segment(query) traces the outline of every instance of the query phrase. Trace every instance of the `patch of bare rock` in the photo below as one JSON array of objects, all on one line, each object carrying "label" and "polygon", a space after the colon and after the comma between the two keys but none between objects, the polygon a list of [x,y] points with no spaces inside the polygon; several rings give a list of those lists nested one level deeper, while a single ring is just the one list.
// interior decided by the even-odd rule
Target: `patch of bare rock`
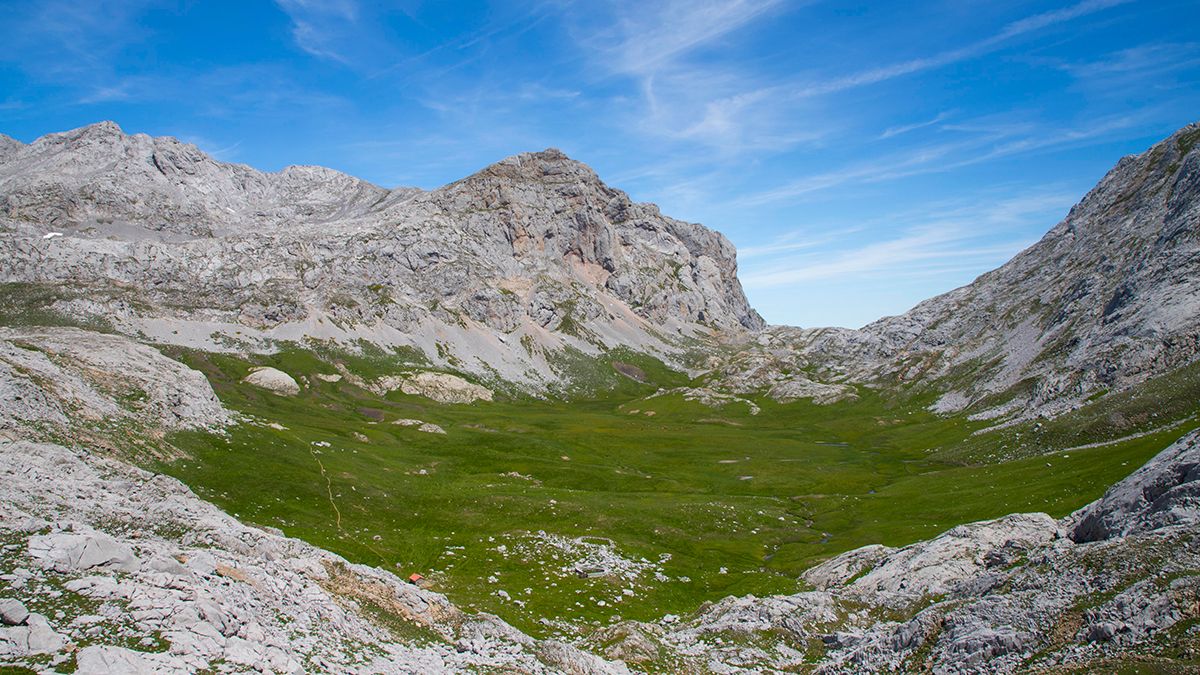
[{"label": "patch of bare rock", "polygon": [[392,424],[414,428],[419,431],[427,433],[440,434],[446,434],[445,430],[439,425],[417,419],[400,418],[393,421]]},{"label": "patch of bare rock", "polygon": [[423,396],[440,403],[453,404],[463,404],[481,401],[493,401],[493,392],[485,387],[470,382],[460,377],[447,373],[421,372],[401,380],[397,386],[404,394]]},{"label": "patch of bare rock", "polygon": [[168,429],[221,427],[233,418],[222,406],[204,376],[156,350],[126,337],[70,328],[0,328],[0,433],[43,424],[64,428],[80,423],[108,421],[135,421]]}]

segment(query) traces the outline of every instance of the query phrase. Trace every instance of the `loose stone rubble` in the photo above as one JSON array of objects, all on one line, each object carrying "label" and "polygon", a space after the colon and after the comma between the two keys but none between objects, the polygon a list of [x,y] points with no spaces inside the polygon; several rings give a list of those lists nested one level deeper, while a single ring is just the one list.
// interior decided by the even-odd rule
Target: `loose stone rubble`
[{"label": "loose stone rubble", "polygon": [[[532,640],[492,616],[463,614],[442,596],[404,583],[390,572],[349,563],[335,555],[273,532],[249,527],[199,499],[178,481],[57,445],[19,441],[0,443],[0,612],[0,664],[68,664],[73,658],[80,672],[241,672],[251,670],[282,673],[325,672],[399,673],[454,672],[477,669],[541,673],[621,673],[627,670],[560,643]],[[365,611],[369,606],[387,612],[397,627],[390,630]]]}]

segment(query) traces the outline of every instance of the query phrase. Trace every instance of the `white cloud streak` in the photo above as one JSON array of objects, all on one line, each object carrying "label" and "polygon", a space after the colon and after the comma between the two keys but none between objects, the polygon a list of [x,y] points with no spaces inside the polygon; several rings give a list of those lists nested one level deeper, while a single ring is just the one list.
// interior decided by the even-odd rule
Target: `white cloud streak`
[{"label": "white cloud streak", "polygon": [[1102,119],[1086,127],[1045,131],[1014,138],[1012,131],[1002,128],[982,131],[974,137],[963,141],[921,147],[877,161],[856,164],[833,171],[805,177],[774,188],[747,195],[738,200],[741,205],[751,206],[796,199],[849,184],[859,185],[877,183],[931,173],[940,173],[1007,157],[1030,153],[1056,147],[1064,147],[1096,141],[1118,131],[1129,129],[1153,112],[1148,109],[1141,114]]},{"label": "white cloud streak", "polygon": [[802,97],[822,96],[860,87],[879,83],[899,77],[946,66],[983,55],[998,49],[1006,42],[1028,33],[1072,21],[1097,12],[1130,2],[1132,0],[1084,0],[1069,7],[1035,15],[1010,23],[994,35],[970,45],[941,52],[931,56],[912,59],[880,67],[872,68],[810,84],[796,89],[794,95]]},{"label": "white cloud streak", "polygon": [[300,49],[317,58],[332,60],[346,64],[350,63],[348,58],[339,52],[334,45],[344,35],[346,27],[357,23],[359,15],[359,8],[355,0],[276,0],[276,5],[292,19],[292,35],[296,44]]},{"label": "white cloud streak", "polygon": [[659,5],[657,11],[647,11],[646,5],[639,3],[635,4],[636,11],[623,13],[618,20],[617,31],[621,34],[615,46],[603,50],[609,55],[616,70],[635,75],[648,76],[669,69],[677,58],[692,50],[745,26],[781,4],[782,0],[670,0]]},{"label": "white cloud streak", "polygon": [[[1054,191],[976,203],[945,206],[940,212],[899,215],[892,219],[892,229],[898,229],[903,233],[889,240],[869,242],[856,247],[838,248],[835,244],[860,228],[844,229],[835,234],[804,241],[802,233],[794,233],[795,247],[785,240],[759,247],[748,247],[754,254],[742,258],[766,257],[765,263],[744,267],[743,284],[749,290],[767,289],[829,280],[844,280],[848,278],[881,277],[892,279],[939,275],[954,271],[985,269],[1010,257],[1032,243],[1032,239],[1018,232],[1031,226],[1048,229],[1051,219],[1062,215],[1075,200],[1074,194]],[[870,230],[879,229],[877,222]]]},{"label": "white cloud streak", "polygon": [[948,110],[940,113],[933,118],[926,121],[910,124],[890,127],[880,134],[879,140],[884,140],[922,129],[937,125],[951,117],[952,113]]}]

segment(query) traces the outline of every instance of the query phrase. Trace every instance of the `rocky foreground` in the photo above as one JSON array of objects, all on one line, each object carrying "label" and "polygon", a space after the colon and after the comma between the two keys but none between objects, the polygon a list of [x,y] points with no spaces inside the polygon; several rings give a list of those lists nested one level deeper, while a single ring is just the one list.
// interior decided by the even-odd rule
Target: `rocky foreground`
[{"label": "rocky foreground", "polygon": [[348,563],[340,557],[277,533],[248,527],[200,499],[176,480],[57,445],[19,442],[0,443],[0,577],[4,584],[0,636],[0,662],[40,667],[76,666],[80,674],[217,671],[408,673],[503,669],[534,673],[615,673],[627,670],[562,643],[532,640],[490,615],[468,615],[451,606],[444,597],[405,583],[389,572]]},{"label": "rocky foreground", "polygon": [[681,625],[655,626],[628,624],[609,629],[607,655],[638,659],[670,653],[697,668],[715,672],[814,671],[825,673],[898,672],[975,673],[1050,671],[1106,672],[1119,663],[1155,664],[1157,656],[1198,664],[1200,652],[1200,432],[1194,432],[1174,443],[1100,499],[1059,522],[1041,513],[1011,515],[995,520],[959,526],[932,540],[897,549],[873,545],[845,553],[807,572],[804,577],[816,590],[792,596],[725,598]]}]

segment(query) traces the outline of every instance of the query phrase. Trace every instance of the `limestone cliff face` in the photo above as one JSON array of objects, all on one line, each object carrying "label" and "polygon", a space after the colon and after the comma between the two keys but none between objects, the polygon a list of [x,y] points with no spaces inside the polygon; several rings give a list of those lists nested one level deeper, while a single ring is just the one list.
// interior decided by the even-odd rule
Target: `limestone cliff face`
[{"label": "limestone cliff face", "polygon": [[937,376],[955,368],[975,381],[953,400],[943,400],[942,408],[950,410],[1029,381],[1036,381],[1010,405],[1022,407],[1084,396],[1101,388],[1120,388],[1193,361],[1200,355],[1200,153],[1200,125],[1190,125],[1140,155],[1122,159],[1089,194],[1037,243],[1008,263],[963,288],[922,303],[904,316],[882,320],[864,329],[889,350],[930,355],[929,374],[914,372],[915,377]]},{"label": "limestone cliff face", "polygon": [[503,252],[497,259],[514,272],[548,273],[565,266],[579,278],[620,299],[639,314],[654,321],[680,320],[725,328],[738,327],[757,329],[765,324],[749,306],[737,278],[736,251],[724,236],[702,226],[665,217],[655,205],[633,203],[625,193],[605,185],[592,169],[551,148],[543,152],[521,154],[499,162],[470,177],[414,199],[411,209],[429,208],[431,222],[440,214],[466,231],[480,234]]},{"label": "limestone cliff face", "polygon": [[105,316],[127,332],[140,332],[156,340],[214,348],[231,339],[251,348],[307,337],[416,346],[437,363],[530,385],[558,379],[554,355],[570,348],[590,354],[620,345],[665,354],[678,350],[679,340],[716,331],[758,329],[764,322],[748,305],[737,278],[734,248],[724,237],[699,225],[674,220],[604,184],[591,169],[555,150],[514,156],[430,193],[411,188],[387,190],[329,169],[293,166],[275,174],[215,161],[195,147],[173,139],[124,134],[114,123],[102,123],[22,144],[10,140],[0,146],[0,281],[42,283],[85,291],[83,297],[61,302],[58,310]]}]

